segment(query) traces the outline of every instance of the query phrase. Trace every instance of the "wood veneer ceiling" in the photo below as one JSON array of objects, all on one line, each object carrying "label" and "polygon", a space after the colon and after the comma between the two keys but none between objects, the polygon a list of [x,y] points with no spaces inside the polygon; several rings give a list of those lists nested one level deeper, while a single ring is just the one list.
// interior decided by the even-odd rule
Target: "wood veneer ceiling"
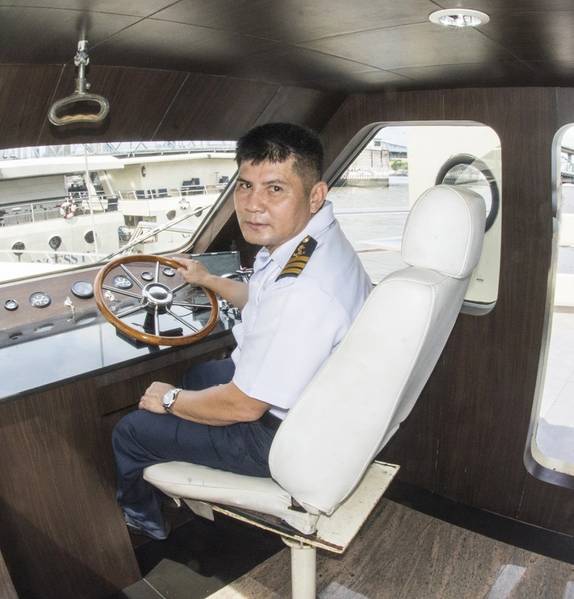
[{"label": "wood veneer ceiling", "polygon": [[[574,2],[567,0],[456,0],[449,4],[443,0],[53,0],[16,0],[0,3],[0,64],[65,64],[72,60],[80,30],[85,30],[93,64],[145,67],[229,76],[277,84],[307,87],[325,91],[357,92],[454,86],[531,85],[574,84],[574,56],[570,39],[574,23]],[[432,25],[427,18],[432,11],[454,5],[482,10],[491,15],[490,23],[475,30],[453,31]]]}]

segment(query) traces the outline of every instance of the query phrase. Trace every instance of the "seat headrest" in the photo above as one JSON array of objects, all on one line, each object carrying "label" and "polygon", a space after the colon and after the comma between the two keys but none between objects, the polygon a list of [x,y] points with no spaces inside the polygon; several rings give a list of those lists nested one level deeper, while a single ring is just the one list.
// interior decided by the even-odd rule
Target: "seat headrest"
[{"label": "seat headrest", "polygon": [[470,190],[448,185],[439,185],[426,190],[414,204],[407,219],[403,236],[401,252],[403,261],[412,266],[431,269],[454,278],[463,279],[469,276],[478,263],[481,253],[486,214],[485,203],[480,195]]}]

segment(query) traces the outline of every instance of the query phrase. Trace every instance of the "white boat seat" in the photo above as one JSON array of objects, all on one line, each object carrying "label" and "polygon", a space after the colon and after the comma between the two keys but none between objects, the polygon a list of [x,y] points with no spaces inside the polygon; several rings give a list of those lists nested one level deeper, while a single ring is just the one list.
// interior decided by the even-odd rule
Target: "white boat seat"
[{"label": "white boat seat", "polygon": [[[316,532],[321,521],[330,516],[337,522],[338,507],[355,503],[352,496],[365,494],[364,479],[372,470],[373,461],[413,408],[439,357],[460,311],[470,276],[479,261],[483,240],[486,210],[482,198],[474,192],[440,184],[424,192],[413,206],[406,223],[400,254],[407,267],[389,275],[374,289],[345,337],[309,384],[276,433],[270,452],[269,463],[272,479],[256,479],[196,466],[168,463],[151,466],[145,470],[145,479],[173,497],[223,504],[279,517],[305,534]],[[313,544],[300,541],[292,547],[293,597],[314,597],[314,553],[307,551],[303,559],[299,553]],[[369,513],[361,499],[355,502],[364,522]],[[380,496],[390,481],[388,477],[380,480]],[[305,510],[300,512],[293,509],[292,500]]]},{"label": "white boat seat", "polygon": [[174,499],[187,498],[208,502],[213,501],[228,506],[262,513],[277,517],[304,534],[314,533],[319,515],[293,509],[292,497],[271,478],[256,477],[241,475],[191,463],[177,462],[169,462],[148,467],[145,472],[145,479]]}]

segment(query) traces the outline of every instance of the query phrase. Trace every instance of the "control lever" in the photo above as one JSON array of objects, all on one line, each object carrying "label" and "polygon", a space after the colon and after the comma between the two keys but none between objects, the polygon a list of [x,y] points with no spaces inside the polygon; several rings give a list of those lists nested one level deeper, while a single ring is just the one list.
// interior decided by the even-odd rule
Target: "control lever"
[{"label": "control lever", "polygon": [[67,319],[69,320],[75,320],[75,306],[73,302],[69,296],[67,296],[63,304],[71,310],[71,318]]},{"label": "control lever", "polygon": [[222,298],[219,298],[219,305],[220,313],[228,319],[239,320],[241,318],[239,309],[231,304],[226,300]]}]

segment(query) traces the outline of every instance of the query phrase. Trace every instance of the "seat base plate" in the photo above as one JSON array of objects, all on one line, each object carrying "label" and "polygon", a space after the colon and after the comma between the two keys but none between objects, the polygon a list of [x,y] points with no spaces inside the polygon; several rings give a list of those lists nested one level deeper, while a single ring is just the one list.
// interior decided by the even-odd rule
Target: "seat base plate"
[{"label": "seat base plate", "polygon": [[[309,535],[305,535],[284,523],[278,518],[257,512],[251,512],[217,504],[209,504],[214,511],[279,535],[284,538],[339,554],[345,551],[388,487],[399,469],[398,465],[375,461],[368,469],[359,485],[355,490],[335,511],[331,516],[321,515],[318,520],[316,533]],[[197,504],[198,500],[190,500]]]}]

